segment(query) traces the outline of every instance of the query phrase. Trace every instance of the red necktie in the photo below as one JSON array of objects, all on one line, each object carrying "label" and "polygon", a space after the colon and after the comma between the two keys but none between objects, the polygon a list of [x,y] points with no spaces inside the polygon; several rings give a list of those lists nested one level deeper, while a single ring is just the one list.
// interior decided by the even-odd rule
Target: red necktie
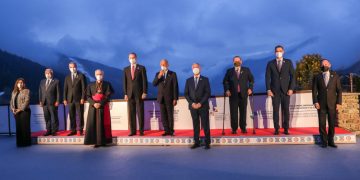
[{"label": "red necktie", "polygon": [[131,77],[133,81],[134,79],[135,67],[136,66],[132,65],[131,72]]}]

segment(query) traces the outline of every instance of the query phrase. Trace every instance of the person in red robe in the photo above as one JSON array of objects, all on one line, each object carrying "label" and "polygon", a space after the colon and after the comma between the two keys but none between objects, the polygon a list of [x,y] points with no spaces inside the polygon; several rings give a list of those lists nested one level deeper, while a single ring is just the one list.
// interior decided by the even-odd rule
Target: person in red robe
[{"label": "person in red robe", "polygon": [[96,81],[91,83],[87,86],[86,93],[87,100],[89,103],[89,107],[87,121],[85,137],[84,144],[87,145],[94,145],[94,149],[100,146],[105,146],[110,143],[112,143],[111,124],[110,112],[109,103],[110,95],[113,94],[113,89],[110,83],[104,80],[104,72],[101,70],[96,70],[95,73]]}]

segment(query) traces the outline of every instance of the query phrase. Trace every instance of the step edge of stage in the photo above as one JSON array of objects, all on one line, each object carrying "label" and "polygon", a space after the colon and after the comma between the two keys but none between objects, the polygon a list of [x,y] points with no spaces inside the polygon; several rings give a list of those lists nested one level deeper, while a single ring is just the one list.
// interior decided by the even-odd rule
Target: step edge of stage
[{"label": "step edge of stage", "polygon": [[[212,136],[212,145],[240,146],[243,145],[295,145],[312,144],[316,144],[320,142],[320,138],[319,135],[291,135],[269,136]],[[112,145],[127,146],[163,146],[190,145],[194,143],[192,136],[178,136],[170,137],[148,136],[134,137],[120,136],[112,137],[113,141]],[[65,136],[40,136],[36,137],[32,137],[33,144],[44,145],[83,145],[84,140],[84,136],[71,136],[73,137]],[[339,134],[335,135],[335,143],[340,144],[353,144],[357,143],[356,136],[355,132],[350,134]],[[301,138],[299,139],[293,139],[295,138]]]}]

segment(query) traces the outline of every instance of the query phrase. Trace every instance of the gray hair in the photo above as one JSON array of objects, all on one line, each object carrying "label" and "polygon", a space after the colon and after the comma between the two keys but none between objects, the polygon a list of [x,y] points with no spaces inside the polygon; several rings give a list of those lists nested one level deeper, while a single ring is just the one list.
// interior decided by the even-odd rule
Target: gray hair
[{"label": "gray hair", "polygon": [[99,71],[104,75],[104,71],[100,69],[96,69],[95,72],[95,76],[96,74],[96,72]]},{"label": "gray hair", "polygon": [[50,72],[53,76],[53,70],[50,68],[46,68],[45,70],[45,74],[46,72]]}]

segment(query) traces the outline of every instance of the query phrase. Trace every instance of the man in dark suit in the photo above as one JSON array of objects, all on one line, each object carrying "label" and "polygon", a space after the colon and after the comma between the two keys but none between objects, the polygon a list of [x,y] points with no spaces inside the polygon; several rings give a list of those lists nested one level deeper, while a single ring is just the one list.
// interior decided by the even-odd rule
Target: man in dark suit
[{"label": "man in dark suit", "polygon": [[39,98],[40,106],[43,107],[44,117],[45,119],[47,132],[43,135],[46,136],[51,135],[56,136],[57,134],[58,129],[59,125],[58,114],[58,107],[60,99],[60,95],[59,80],[53,78],[53,70],[51,69],[46,69],[45,71],[45,75],[46,79],[41,80],[39,87]]},{"label": "man in dark suit", "polygon": [[[237,134],[237,130],[240,124],[240,128],[242,133],[247,133],[246,126],[247,102],[248,95],[252,94],[253,85],[254,83],[254,79],[252,74],[249,68],[241,66],[243,62],[239,56],[234,56],[233,61],[234,67],[227,70],[227,71],[223,80],[224,91],[226,96],[229,97],[230,109],[231,122],[232,134]],[[239,120],[238,111],[240,111],[240,122],[239,124]]]},{"label": "man in dark suit", "polygon": [[67,76],[66,77],[64,81],[64,100],[63,102],[65,106],[68,105],[70,121],[70,124],[71,132],[67,135],[70,136],[77,134],[76,127],[76,113],[78,114],[80,122],[79,129],[80,135],[83,135],[84,121],[84,101],[85,97],[86,81],[85,75],[77,71],[77,64],[74,62],[70,62],[69,65],[69,69],[71,73]]},{"label": "man in dark suit", "polygon": [[146,70],[144,66],[137,64],[137,55],[134,53],[130,53],[129,58],[130,66],[124,67],[124,77],[123,82],[124,94],[125,94],[124,98],[128,103],[128,114],[130,126],[130,132],[129,136],[136,135],[136,113],[138,117],[139,123],[140,136],[144,136],[144,100],[147,95],[147,79]]},{"label": "man in dark suit", "polygon": [[211,141],[210,136],[209,113],[209,103],[208,101],[211,95],[211,90],[209,81],[207,77],[200,75],[200,66],[198,63],[194,63],[192,66],[194,76],[187,79],[184,92],[184,95],[189,104],[189,109],[192,117],[194,132],[194,143],[190,148],[193,149],[200,147],[200,136],[199,138],[200,130],[200,119],[201,121],[201,125],[204,131],[205,137],[205,149],[210,149],[210,145]]},{"label": "man in dark suit", "polygon": [[293,93],[295,85],[294,68],[291,60],[283,58],[284,51],[284,47],[280,45],[275,47],[275,52],[276,58],[268,62],[266,69],[266,83],[267,95],[272,97],[273,113],[273,118],[275,131],[274,134],[278,136],[280,127],[279,122],[279,109],[281,104],[281,106],[283,121],[284,134],[289,135],[289,118],[290,114],[289,109],[290,97]]},{"label": "man in dark suit", "polygon": [[160,105],[161,117],[162,122],[164,127],[164,134],[161,135],[165,136],[168,135],[173,136],[174,134],[174,106],[176,106],[178,98],[179,91],[178,86],[177,76],[175,72],[168,70],[169,65],[167,60],[165,59],[164,59],[160,61],[161,70],[157,73],[156,74],[153,81],[153,85],[158,87],[158,91],[157,100]]},{"label": "man in dark suit", "polygon": [[[342,101],[342,92],[340,80],[339,76],[334,71],[330,71],[331,63],[326,59],[322,59],[321,66],[322,72],[315,76],[314,76],[312,89],[313,101],[315,107],[318,111],[319,125],[319,130],[322,142],[322,147],[325,148],[328,146],[336,148],[337,147],[334,142],[335,127],[336,115],[336,111],[341,107]],[[326,131],[326,115],[328,119],[328,134]]]}]

